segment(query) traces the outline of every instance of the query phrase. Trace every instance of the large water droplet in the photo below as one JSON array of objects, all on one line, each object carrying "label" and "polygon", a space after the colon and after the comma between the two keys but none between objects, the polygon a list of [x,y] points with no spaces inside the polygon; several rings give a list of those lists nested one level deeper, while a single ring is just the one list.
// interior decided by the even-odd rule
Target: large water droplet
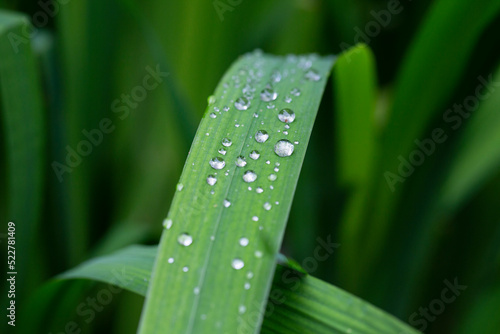
[{"label": "large water droplet", "polygon": [[260,130],[256,132],[255,136],[255,140],[260,143],[263,143],[267,141],[269,137],[269,134],[264,130]]},{"label": "large water droplet", "polygon": [[207,178],[207,183],[211,186],[215,185],[217,181],[217,178],[213,175],[209,175]]},{"label": "large water droplet", "polygon": [[295,119],[295,114],[292,109],[285,108],[278,113],[278,117],[281,122],[288,123],[292,123]]},{"label": "large water droplet", "polygon": [[315,70],[313,69],[308,69],[305,74],[305,78],[310,81],[319,81],[321,78],[320,74]]},{"label": "large water droplet", "polygon": [[239,270],[243,268],[244,266],[244,261],[238,258],[234,258],[236,259],[233,259],[231,265],[234,269]]},{"label": "large water droplet", "polygon": [[249,170],[245,172],[243,176],[243,180],[248,183],[254,182],[257,178],[257,174],[253,171],[251,170]]},{"label": "large water droplet", "polygon": [[228,138],[226,137],[222,139],[222,145],[226,147],[230,147],[232,145],[232,141]]},{"label": "large water droplet", "polygon": [[250,101],[245,97],[240,97],[235,101],[234,106],[239,110],[245,110],[249,109],[250,105]]},{"label": "large water droplet", "polygon": [[278,93],[271,88],[270,87],[266,87],[261,91],[260,96],[262,101],[267,102],[274,101],[278,97]]},{"label": "large water droplet", "polygon": [[286,157],[291,156],[294,150],[294,143],[293,145],[290,141],[283,139],[282,139],[275,144],[274,150],[277,155],[281,157]]},{"label": "large water droplet", "polygon": [[167,218],[167,220],[166,218],[163,222],[163,227],[168,230],[169,229],[171,228],[173,223],[172,220]]},{"label": "large water droplet", "polygon": [[244,167],[247,163],[244,157],[240,155],[236,159],[236,166],[240,167]]},{"label": "large water droplet", "polygon": [[240,237],[239,243],[241,246],[246,247],[249,243],[249,239],[247,238],[243,238],[245,237],[241,238]]},{"label": "large water droplet", "polygon": [[177,241],[178,239],[178,243],[184,246],[188,246],[192,244],[193,240],[192,236],[186,233],[183,233],[179,235]]},{"label": "large water droplet", "polygon": [[210,166],[215,169],[219,170],[225,167],[225,162],[222,158],[216,157],[214,158],[212,158],[209,162]]},{"label": "large water droplet", "polygon": [[256,160],[260,157],[260,153],[257,150],[253,150],[249,155],[251,159]]}]

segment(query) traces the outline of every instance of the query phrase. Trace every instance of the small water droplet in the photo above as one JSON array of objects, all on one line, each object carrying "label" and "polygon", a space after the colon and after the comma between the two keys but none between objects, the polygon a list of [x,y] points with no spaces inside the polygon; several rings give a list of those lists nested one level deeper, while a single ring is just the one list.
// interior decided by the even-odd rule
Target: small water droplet
[{"label": "small water droplet", "polygon": [[200,288],[199,287],[195,287],[193,290],[193,292],[196,296],[197,295],[200,293]]},{"label": "small water droplet", "polygon": [[272,104],[267,105],[267,109],[274,109],[275,107],[275,105],[271,103]]},{"label": "small water droplet", "polygon": [[290,96],[286,96],[284,99],[285,102],[287,103],[291,103],[292,102],[292,98]]},{"label": "small water droplet", "polygon": [[260,219],[256,216],[253,216],[252,219],[253,221],[257,221]]},{"label": "small water droplet", "polygon": [[169,229],[171,228],[173,223],[172,220],[167,218],[168,219],[164,219],[163,223],[163,227],[168,230]]},{"label": "small water droplet", "polygon": [[241,167],[247,166],[246,165],[247,163],[244,157],[240,155],[236,159],[236,166]]},{"label": "small water droplet", "polygon": [[184,186],[182,183],[178,183],[177,185],[177,189],[178,191],[182,191],[182,190]]},{"label": "small water droplet", "polygon": [[310,69],[306,71],[305,75],[305,79],[309,80],[310,81],[319,81],[321,78],[320,74],[314,69]]},{"label": "small water droplet", "polygon": [[250,271],[248,272],[246,277],[249,279],[252,279],[254,275],[252,271]]},{"label": "small water droplet", "polygon": [[269,134],[264,130],[260,130],[256,132],[255,136],[255,140],[260,143],[263,143],[267,141],[269,137]]},{"label": "small water droplet", "polygon": [[295,96],[300,96],[301,94],[301,93],[300,89],[296,88],[294,88],[290,91],[290,95],[291,94]]},{"label": "small water droplet", "polygon": [[234,258],[236,259],[233,259],[231,265],[234,269],[239,270],[243,268],[244,266],[244,261],[238,258]]},{"label": "small water droplet", "polygon": [[218,151],[218,153],[223,154],[221,155],[226,155],[227,152],[225,148],[220,148]]},{"label": "small water droplet", "polygon": [[174,263],[174,259],[175,258],[171,257],[168,259],[168,263],[171,263],[169,264]]},{"label": "small water droplet", "polygon": [[294,150],[294,144],[287,140],[282,139],[275,144],[274,150],[277,155],[281,157],[286,157],[291,156]]},{"label": "small water droplet", "polygon": [[227,207],[231,206],[231,202],[229,200],[225,199],[224,199],[223,203],[224,207],[229,208]]},{"label": "small water droplet", "polygon": [[269,166],[270,162],[269,159],[268,161],[267,159],[266,164],[268,164]]},{"label": "small water droplet", "polygon": [[214,119],[218,116],[216,114],[212,112],[212,114],[211,112],[209,116]]},{"label": "small water droplet", "polygon": [[223,111],[227,111],[226,112],[230,110],[230,107],[226,106],[224,106],[223,109]]},{"label": "small water droplet", "polygon": [[209,105],[214,104],[216,101],[216,99],[214,95],[210,95],[207,100]]},{"label": "small water droplet", "polygon": [[253,150],[249,155],[251,159],[256,160],[260,157],[260,153],[257,150]]},{"label": "small water droplet", "polygon": [[210,166],[215,169],[219,170],[225,167],[225,162],[222,158],[216,157],[214,158],[212,158],[209,162]]},{"label": "small water droplet", "polygon": [[275,172],[279,172],[279,168],[277,167],[275,167],[274,170]]},{"label": "small water droplet", "polygon": [[265,210],[269,211],[270,209],[271,211],[272,206],[269,202],[265,202],[263,206]]},{"label": "small water droplet", "polygon": [[248,183],[254,182],[257,178],[257,174],[253,171],[251,170],[247,170],[243,175],[243,180]]},{"label": "small water droplet", "polygon": [[275,174],[270,174],[268,177],[269,180],[271,181],[275,181],[277,179],[277,175]]},{"label": "small water droplet", "polygon": [[262,101],[266,102],[275,101],[279,94],[270,87],[266,87],[261,91],[260,96]]},{"label": "small water droplet", "polygon": [[244,284],[244,288],[245,290],[249,290],[251,288],[251,284],[247,282],[247,283]]},{"label": "small water droplet", "polygon": [[242,111],[245,110],[249,109],[250,105],[250,101],[245,97],[240,97],[235,101],[234,105],[236,108],[237,109]]},{"label": "small water droplet", "polygon": [[240,305],[238,309],[239,314],[244,314],[246,311],[246,307],[244,305]]},{"label": "small water droplet", "polygon": [[249,243],[249,239],[244,237],[242,238],[240,238],[239,243],[241,246],[246,247]]},{"label": "small water droplet", "polygon": [[261,251],[255,251],[254,255],[256,256],[254,257],[261,258],[262,258],[263,254]]},{"label": "small water droplet", "polygon": [[264,191],[262,187],[257,187],[256,190],[256,192],[260,194],[261,193]]},{"label": "small water droplet", "polygon": [[232,141],[228,138],[226,137],[222,139],[222,145],[226,147],[230,147],[232,145]]},{"label": "small water droplet", "polygon": [[182,268],[183,273],[184,272],[188,272],[189,268],[189,267],[186,266]]},{"label": "small water droplet", "polygon": [[295,114],[292,109],[284,108],[286,109],[282,109],[278,114],[278,117],[281,122],[288,123],[292,123],[295,119]]},{"label": "small water droplet", "polygon": [[192,236],[186,233],[183,233],[179,235],[177,241],[178,239],[178,243],[184,246],[188,246],[192,244],[193,240]]},{"label": "small water droplet", "polygon": [[278,71],[274,71],[271,76],[271,80],[275,83],[277,83],[281,81],[282,77],[281,73]]},{"label": "small water droplet", "polygon": [[206,314],[202,314],[200,317],[201,320],[206,320],[207,317]]},{"label": "small water droplet", "polygon": [[284,127],[285,129],[289,129],[290,127],[290,125],[289,124],[285,124]]},{"label": "small water droplet", "polygon": [[213,175],[209,175],[207,178],[207,183],[211,186],[215,185],[217,181],[217,178]]},{"label": "small water droplet", "polygon": [[294,144],[297,145],[299,144],[299,141],[295,141]]}]

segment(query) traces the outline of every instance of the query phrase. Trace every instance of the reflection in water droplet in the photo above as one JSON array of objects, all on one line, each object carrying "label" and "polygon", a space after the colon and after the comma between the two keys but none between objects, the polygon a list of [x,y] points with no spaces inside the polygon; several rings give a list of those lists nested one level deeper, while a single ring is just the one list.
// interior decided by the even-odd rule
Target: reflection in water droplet
[{"label": "reflection in water droplet", "polygon": [[244,167],[247,163],[244,157],[240,155],[236,159],[236,166],[240,167]]},{"label": "reflection in water droplet", "polygon": [[207,178],[207,183],[211,186],[215,185],[217,181],[217,178],[213,175],[209,175]]},{"label": "reflection in water droplet", "polygon": [[267,102],[274,101],[278,97],[278,93],[271,88],[270,87],[266,87],[261,91],[260,96],[262,101]]},{"label": "reflection in water droplet", "polygon": [[291,156],[294,150],[294,144],[287,140],[282,139],[275,144],[274,150],[277,155],[281,157],[286,157]]},{"label": "reflection in water droplet", "polygon": [[278,117],[281,122],[288,123],[292,123],[295,119],[295,114],[292,109],[285,108],[278,113]]},{"label": "reflection in water droplet", "polygon": [[260,143],[263,143],[267,141],[269,137],[269,134],[264,130],[260,130],[256,132],[255,136],[255,140]]},{"label": "reflection in water droplet", "polygon": [[171,228],[173,223],[172,220],[167,218],[167,220],[166,218],[163,222],[163,227],[168,230],[169,229]]},{"label": "reflection in water droplet", "polygon": [[250,105],[250,101],[245,97],[240,97],[235,101],[234,106],[239,110],[245,110],[249,109]]},{"label": "reflection in water droplet", "polygon": [[271,181],[275,181],[277,178],[276,174],[270,174],[268,177],[269,180]]},{"label": "reflection in water droplet", "polygon": [[263,206],[265,210],[269,211],[270,209],[271,211],[272,206],[269,202],[265,202]]},{"label": "reflection in water droplet", "polygon": [[232,141],[228,138],[226,137],[222,139],[222,145],[226,147],[230,147],[232,145]]},{"label": "reflection in water droplet", "polygon": [[254,182],[257,178],[257,174],[253,171],[251,170],[249,170],[245,172],[243,176],[243,180],[248,183]]},{"label": "reflection in water droplet", "polygon": [[234,258],[236,259],[233,259],[231,265],[234,269],[239,270],[243,268],[244,266],[244,261],[238,258]]},{"label": "reflection in water droplet", "polygon": [[256,150],[253,150],[249,155],[251,159],[256,160],[260,157],[260,153]]},{"label": "reflection in water droplet", "polygon": [[178,243],[184,246],[188,246],[192,244],[193,240],[192,236],[186,233],[183,233],[179,235],[177,241],[178,239]]},{"label": "reflection in water droplet", "polygon": [[222,158],[216,157],[214,158],[212,158],[209,162],[210,166],[215,169],[219,170],[225,167],[225,162]]},{"label": "reflection in water droplet", "polygon": [[256,190],[256,192],[260,194],[261,193],[263,192],[263,188],[261,187],[257,187]]},{"label": "reflection in water droplet", "polygon": [[229,200],[225,199],[224,199],[223,204],[225,208],[226,206],[226,208],[230,206],[231,206],[231,202]]},{"label": "reflection in water droplet", "polygon": [[320,74],[315,70],[313,69],[309,69],[305,74],[305,78],[310,81],[319,81],[321,78]]},{"label": "reflection in water droplet", "polygon": [[249,243],[249,242],[248,238],[244,238],[244,237],[239,240],[239,244],[244,247],[248,245]]}]

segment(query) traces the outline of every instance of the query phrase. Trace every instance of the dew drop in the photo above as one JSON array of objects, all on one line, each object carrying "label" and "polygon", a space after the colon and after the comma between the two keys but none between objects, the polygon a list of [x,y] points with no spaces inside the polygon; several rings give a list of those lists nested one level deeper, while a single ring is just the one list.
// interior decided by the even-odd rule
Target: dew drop
[{"label": "dew drop", "polygon": [[239,314],[244,314],[246,311],[246,307],[244,305],[240,305],[238,309]]},{"label": "dew drop", "polygon": [[243,175],[243,180],[248,183],[254,182],[257,178],[257,174],[253,171],[251,170],[247,170]]},{"label": "dew drop", "polygon": [[236,166],[241,167],[247,166],[246,165],[247,163],[244,157],[240,155],[236,159]]},{"label": "dew drop", "polygon": [[278,113],[278,117],[281,122],[288,123],[292,123],[295,119],[295,114],[292,109],[285,108]]},{"label": "dew drop", "polygon": [[263,188],[261,187],[257,187],[256,190],[256,192],[260,194],[261,193],[263,192]]},{"label": "dew drop", "polygon": [[171,263],[169,264],[174,263],[174,258],[172,257],[168,259],[168,263]]},{"label": "dew drop", "polygon": [[231,206],[231,202],[229,200],[225,199],[224,199],[223,203],[224,207],[229,208],[227,207]]},{"label": "dew drop", "polygon": [[252,279],[254,275],[252,271],[250,271],[248,272],[246,277],[249,279]]},{"label": "dew drop", "polygon": [[212,96],[209,96],[207,100],[209,105],[214,104],[216,101],[216,99],[214,95],[210,95]]},{"label": "dew drop", "polygon": [[246,247],[249,243],[249,239],[247,238],[243,238],[245,237],[241,238],[240,237],[239,243],[241,246]]},{"label": "dew drop", "polygon": [[249,290],[251,288],[251,284],[247,282],[247,283],[244,284],[244,288],[245,290]]},{"label": "dew drop", "polygon": [[287,140],[282,139],[275,144],[274,150],[277,155],[281,157],[286,157],[291,156],[294,150],[294,144]]},{"label": "dew drop", "polygon": [[270,209],[271,211],[272,206],[269,202],[265,202],[263,206],[265,210],[269,211]]},{"label": "dew drop", "polygon": [[268,177],[269,180],[271,181],[275,181],[277,178],[276,174],[270,174]]},{"label": "dew drop", "polygon": [[266,102],[275,101],[279,94],[270,87],[266,87],[261,91],[260,96],[262,101]]},{"label": "dew drop", "polygon": [[255,140],[260,143],[263,143],[267,141],[269,137],[269,134],[264,130],[260,130],[256,132],[255,136]]},{"label": "dew drop", "polygon": [[313,69],[309,69],[305,74],[305,79],[309,80],[310,81],[319,81],[321,78],[320,74],[315,70]]},{"label": "dew drop", "polygon": [[290,95],[291,94],[295,96],[300,96],[301,94],[301,93],[300,89],[296,88],[294,88],[290,91]]},{"label": "dew drop", "polygon": [[253,216],[252,219],[253,221],[257,221],[260,219],[256,216]]},{"label": "dew drop", "polygon": [[249,155],[251,159],[256,160],[260,157],[260,153],[257,150],[253,150]]},{"label": "dew drop", "polygon": [[238,258],[234,258],[236,259],[233,259],[231,265],[234,269],[239,270],[243,268],[244,266],[244,261]]},{"label": "dew drop", "polygon": [[278,71],[274,71],[276,72],[273,72],[271,76],[271,80],[276,83],[280,82],[282,78],[282,76],[280,72]]},{"label": "dew drop", "polygon": [[168,230],[169,229],[171,228],[173,223],[172,220],[167,218],[167,220],[166,218],[163,222],[163,227]]},{"label": "dew drop", "polygon": [[188,272],[189,268],[189,267],[186,266],[182,268],[183,272]]},{"label": "dew drop", "polygon": [[292,102],[292,98],[290,96],[286,96],[284,99],[285,102],[287,103],[291,103]]},{"label": "dew drop", "polygon": [[274,170],[275,172],[279,172],[279,168],[277,167],[275,167]]},{"label": "dew drop", "polygon": [[222,158],[216,157],[214,158],[212,158],[209,162],[210,166],[215,169],[219,170],[225,167],[225,162]]},{"label": "dew drop", "polygon": [[193,240],[192,236],[186,233],[183,233],[179,235],[177,241],[178,239],[178,243],[184,246],[188,246],[192,244]]},{"label": "dew drop", "polygon": [[226,147],[230,147],[232,145],[232,141],[228,138],[226,137],[222,139],[222,145]]},{"label": "dew drop", "polygon": [[249,109],[250,105],[250,101],[245,97],[241,97],[237,99],[234,104],[235,108],[242,111],[245,110]]},{"label": "dew drop", "polygon": [[200,288],[199,287],[195,287],[193,290],[193,292],[196,296],[197,295],[200,293]]},{"label": "dew drop", "polygon": [[178,183],[177,185],[177,189],[178,191],[182,191],[182,190],[184,186],[182,183]]},{"label": "dew drop", "polygon": [[254,257],[261,258],[262,258],[263,254],[261,251],[255,251],[254,255],[256,256]]},{"label": "dew drop", "polygon": [[212,114],[211,112],[209,116],[214,119],[218,116],[216,114],[212,112]]},{"label": "dew drop", "polygon": [[207,183],[211,186],[215,185],[217,181],[217,178],[213,175],[209,175],[207,178]]}]

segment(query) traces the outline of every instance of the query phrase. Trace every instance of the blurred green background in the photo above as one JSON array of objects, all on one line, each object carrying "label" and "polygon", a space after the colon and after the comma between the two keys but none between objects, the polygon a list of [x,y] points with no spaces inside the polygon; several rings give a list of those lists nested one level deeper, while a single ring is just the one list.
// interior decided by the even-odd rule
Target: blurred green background
[{"label": "blurred green background", "polygon": [[[84,333],[135,333],[143,299],[122,291],[89,323],[74,310],[100,287],[86,282],[69,282],[58,293],[34,294],[46,280],[90,258],[136,243],[156,244],[196,128],[206,107],[207,99],[227,68],[240,54],[259,48],[270,54],[309,53],[338,54],[360,41],[373,50],[375,87],[370,120],[350,118],[346,138],[339,138],[341,123],[336,115],[338,81],[329,84],[320,109],[297,190],[282,251],[299,262],[313,254],[317,237],[330,237],[342,247],[312,274],[359,296],[421,329],[411,316],[440,296],[446,280],[467,285],[467,289],[439,315],[426,320],[426,333],[500,333],[500,205],[500,102],[498,84],[500,21],[498,1],[408,1],[329,0],[155,1],[114,0],[106,1],[0,1],[1,9],[26,13],[38,31],[31,38],[41,94],[42,112],[40,119],[25,119],[26,124],[38,123],[41,168],[40,181],[22,207],[12,208],[12,175],[7,117],[0,118],[1,185],[0,189],[2,234],[9,219],[17,223],[19,271],[23,276],[18,307],[27,307],[28,301],[36,304],[39,315],[18,313],[18,321],[40,321],[40,332],[64,333],[64,325],[73,318]],[[444,128],[449,138],[403,183],[399,183],[395,192],[389,191],[383,172],[398,169],[398,155],[406,156],[417,147],[412,141],[431,137],[434,128]],[[375,155],[359,160],[373,165],[366,180],[355,181],[343,178],[342,154],[349,145],[339,143],[366,139],[366,125]],[[64,163],[69,149],[75,149],[85,137],[82,131],[97,129],[104,118],[109,118],[115,127],[78,165],[58,178],[53,162]],[[491,98],[483,100],[455,131],[442,117],[448,108],[474,94],[480,78],[493,78]],[[143,98],[126,107],[122,94],[131,94],[153,68],[169,74]],[[353,101],[358,97],[355,79],[351,88]],[[8,91],[4,81],[0,101],[5,101]],[[1,243],[2,259],[6,250],[4,238]],[[348,151],[347,155],[360,155],[364,152]],[[10,98],[25,99],[21,94]]]}]

